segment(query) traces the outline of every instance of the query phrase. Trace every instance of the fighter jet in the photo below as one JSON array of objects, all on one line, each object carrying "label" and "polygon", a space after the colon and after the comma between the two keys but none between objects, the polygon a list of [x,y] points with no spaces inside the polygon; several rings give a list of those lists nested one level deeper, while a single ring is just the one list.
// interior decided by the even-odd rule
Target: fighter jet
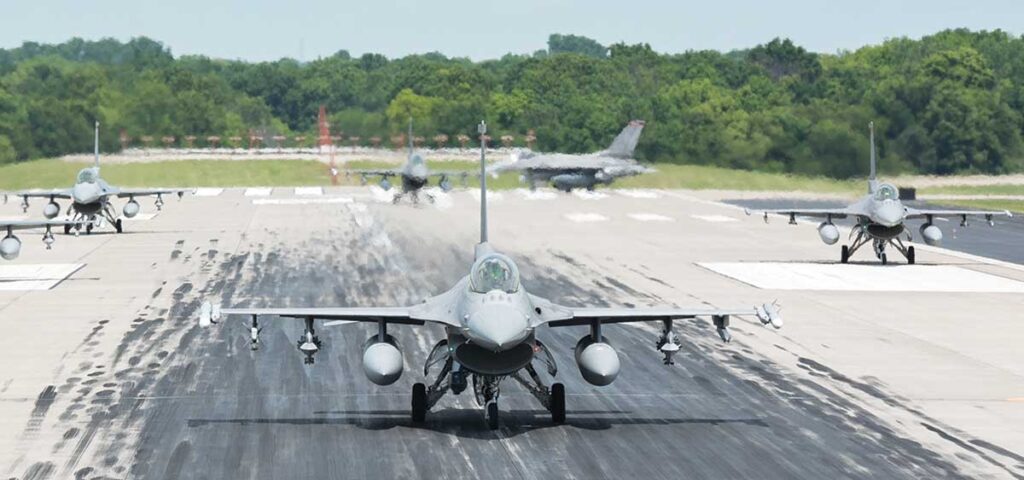
[{"label": "fighter jet", "polygon": [[7,260],[14,260],[19,256],[22,244],[21,240],[13,234],[15,230],[24,230],[29,229],[46,228],[42,238],[47,250],[50,250],[55,240],[51,230],[55,226],[62,226],[67,227],[75,224],[75,222],[46,220],[45,221],[27,220],[25,221],[0,221],[0,231],[5,231],[6,235],[0,242],[0,258]]},{"label": "fighter jet", "polygon": [[71,199],[71,204],[65,213],[73,221],[63,226],[66,235],[73,228],[80,228],[84,223],[87,233],[91,233],[94,227],[102,226],[104,220],[110,222],[119,234],[123,232],[123,220],[116,215],[110,201],[111,197],[129,198],[122,211],[124,218],[134,218],[142,209],[134,197],[156,196],[155,206],[159,211],[164,204],[163,195],[176,194],[180,199],[187,190],[183,189],[122,189],[109,184],[100,178],[99,155],[99,122],[95,125],[94,152],[95,158],[93,166],[82,169],[78,174],[75,185],[70,189],[46,191],[30,190],[10,193],[4,196],[5,203],[8,195],[23,197],[21,207],[26,213],[29,207],[29,198],[49,198],[49,203],[44,207],[43,214],[48,220],[59,216],[61,208],[56,199]]},{"label": "fighter jet", "polygon": [[[410,118],[409,125],[407,162],[399,169],[359,169],[346,171],[346,175],[357,174],[361,176],[362,184],[366,185],[368,176],[381,176],[379,186],[385,190],[390,190],[392,186],[389,177],[399,177],[401,181],[402,192],[395,192],[392,202],[398,204],[404,196],[408,195],[413,203],[419,203],[419,193],[428,185],[430,177],[439,177],[438,186],[445,192],[452,190],[451,177],[461,177],[464,186],[469,172],[430,172],[421,154],[414,151],[412,122]],[[429,202],[435,202],[435,197],[427,192],[426,196]]]},{"label": "fighter jet", "polygon": [[638,164],[632,157],[634,151],[645,123],[640,120],[632,120],[620,133],[606,150],[587,154],[538,153],[527,150],[513,153],[509,162],[496,165],[489,170],[493,175],[507,171],[522,171],[522,180],[528,184],[531,190],[535,190],[538,182],[548,182],[556,189],[567,192],[577,188],[583,188],[593,191],[598,184],[610,184],[617,178],[655,172],[651,168]]},{"label": "fighter jet", "polygon": [[961,217],[960,225],[966,228],[968,216],[984,216],[990,226],[994,226],[993,216],[1013,216],[1009,211],[939,210],[912,208],[904,205],[899,198],[898,190],[893,184],[879,182],[876,177],[876,156],[873,121],[869,124],[870,138],[870,172],[868,182],[868,193],[852,205],[836,209],[776,209],[763,211],[764,221],[768,221],[769,214],[779,214],[789,216],[789,223],[795,225],[797,216],[824,218],[817,228],[823,243],[834,245],[840,238],[839,230],[833,223],[833,219],[854,218],[856,222],[850,234],[854,239],[851,245],[842,245],[841,263],[847,263],[852,255],[861,247],[871,242],[876,258],[884,265],[888,262],[886,248],[891,245],[904,256],[909,264],[915,264],[915,247],[904,243],[903,237],[909,242],[913,240],[911,231],[904,225],[907,219],[923,218],[927,221],[920,226],[920,234],[927,245],[936,246],[941,242],[942,232],[934,223],[935,217]]},{"label": "fighter jet", "polygon": [[[489,241],[484,144],[481,139],[480,241],[475,247],[475,259],[468,274],[447,291],[415,305],[396,307],[222,308],[203,303],[198,321],[203,327],[220,322],[223,316],[242,315],[250,318],[250,340],[252,350],[260,347],[260,319],[280,320],[295,319],[305,328],[296,346],[305,357],[305,363],[312,364],[323,343],[316,335],[315,324],[323,319],[325,327],[341,323],[366,322],[377,326],[376,332],[365,341],[362,353],[363,371],[370,381],[379,385],[392,385],[403,373],[403,357],[398,341],[388,330],[391,325],[440,325],[446,329],[446,338],[439,341],[425,359],[424,375],[428,377],[434,367],[441,366],[430,385],[416,383],[412,389],[412,421],[423,422],[428,411],[447,393],[460,394],[472,385],[472,391],[479,405],[484,406],[489,429],[499,427],[498,402],[503,381],[512,380],[521,384],[550,412],[553,422],[562,423],[565,419],[565,389],[562,383],[544,384],[537,367],[543,368],[554,378],[558,370],[553,355],[539,337],[538,328],[543,327],[589,326],[589,331],[575,346],[575,359],[582,377],[592,385],[603,386],[613,383],[620,370],[619,356],[605,335],[605,326],[625,322],[660,322],[661,332],[655,346],[664,356],[664,363],[669,365],[680,344],[673,328],[674,320],[710,317],[721,338],[727,342],[732,338],[729,329],[730,316],[753,316],[763,324],[781,328],[783,321],[776,304],[745,308],[671,307],[645,308],[583,308],[562,306],[527,292],[514,261],[496,250]],[[486,126],[482,121],[478,128],[482,138],[486,132]]]}]

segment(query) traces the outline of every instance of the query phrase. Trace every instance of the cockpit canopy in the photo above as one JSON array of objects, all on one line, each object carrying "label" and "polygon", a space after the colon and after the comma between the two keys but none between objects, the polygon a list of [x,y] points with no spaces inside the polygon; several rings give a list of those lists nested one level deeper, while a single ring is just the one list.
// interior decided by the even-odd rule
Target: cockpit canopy
[{"label": "cockpit canopy", "polygon": [[77,177],[77,183],[95,183],[98,177],[98,173],[95,168],[90,167],[81,170]]},{"label": "cockpit canopy", "polygon": [[508,258],[499,254],[490,254],[480,259],[473,265],[470,280],[470,287],[473,292],[480,293],[487,293],[494,290],[500,290],[506,293],[515,293],[519,287],[519,272],[514,263]]},{"label": "cockpit canopy", "polygon": [[410,159],[410,163],[414,165],[421,165],[425,163],[424,159],[419,153],[415,153],[411,155]]},{"label": "cockpit canopy", "polygon": [[893,185],[889,184],[881,184],[875,192],[875,199],[879,201],[892,200],[898,200],[899,198],[898,190]]}]

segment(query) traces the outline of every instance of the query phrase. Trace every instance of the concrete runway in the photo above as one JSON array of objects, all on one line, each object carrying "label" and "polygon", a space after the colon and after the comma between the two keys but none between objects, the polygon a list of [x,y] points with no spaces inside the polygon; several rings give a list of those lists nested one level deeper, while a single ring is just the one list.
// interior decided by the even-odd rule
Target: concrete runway
[{"label": "concrete runway", "polygon": [[[263,349],[251,353],[242,317],[202,331],[196,324],[197,307],[205,299],[229,305],[325,306],[411,304],[444,290],[467,272],[478,230],[477,200],[468,191],[443,195],[434,206],[389,205],[367,188],[343,188],[301,198],[285,188],[257,200],[234,188],[213,196],[171,202],[153,219],[129,223],[126,234],[102,233],[76,239],[61,236],[51,253],[28,234],[19,264],[87,264],[50,291],[0,292],[0,361],[6,366],[0,384],[0,464],[7,476],[23,479],[70,478],[624,478],[1024,478],[1024,327],[1020,294],[763,290],[701,268],[696,262],[834,262],[833,248],[821,244],[813,230],[747,217],[736,209],[694,198],[685,192],[608,192],[595,195],[532,195],[503,191],[491,198],[492,244],[518,261],[527,290],[567,305],[749,305],[779,299],[788,325],[779,332],[734,318],[732,344],[722,344],[706,321],[680,327],[685,343],[675,366],[661,365],[654,326],[609,326],[604,333],[619,350],[623,370],[614,385],[598,389],[583,382],[574,364],[571,351],[584,329],[549,329],[538,334],[554,351],[567,392],[568,424],[554,427],[547,412],[513,382],[503,383],[501,429],[490,432],[470,393],[442,398],[423,426],[410,423],[409,410],[411,383],[423,380],[422,361],[442,333],[440,328],[391,327],[405,352],[405,374],[395,386],[377,387],[364,378],[359,362],[369,326],[352,325],[318,329],[325,346],[314,366],[305,366],[294,344],[302,328],[295,320],[264,321]],[[1024,282],[1024,271],[925,250],[918,259]]]}]

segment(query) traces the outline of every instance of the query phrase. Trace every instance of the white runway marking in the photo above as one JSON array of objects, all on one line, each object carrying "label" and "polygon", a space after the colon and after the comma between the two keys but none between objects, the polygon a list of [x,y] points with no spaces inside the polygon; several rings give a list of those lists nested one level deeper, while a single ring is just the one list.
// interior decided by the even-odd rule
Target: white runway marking
[{"label": "white runway marking", "polygon": [[558,194],[554,192],[545,190],[540,190],[532,191],[528,189],[516,189],[516,193],[526,200],[550,200],[558,198]]},{"label": "white runway marking", "polygon": [[0,291],[49,290],[82,268],[85,264],[26,264],[22,265],[0,265]]},{"label": "white runway marking", "polygon": [[651,190],[629,189],[620,189],[615,191],[621,195],[633,198],[653,199],[660,198],[658,192]]},{"label": "white runway marking", "polygon": [[720,274],[763,289],[788,290],[869,291],[900,292],[976,292],[999,293],[1024,293],[1024,283],[1010,279],[948,265],[898,265],[894,266],[839,264],[751,262],[747,263],[700,263],[699,265]]},{"label": "white runway marking", "polygon": [[670,217],[662,215],[650,213],[636,213],[627,215],[634,220],[650,222],[648,221],[661,222],[671,222],[675,220]]},{"label": "white runway marking", "polygon": [[253,205],[299,205],[322,204],[340,204],[351,203],[355,200],[349,197],[326,197],[324,198],[283,198],[285,199],[274,198],[256,199],[252,200]]},{"label": "white runway marking", "polygon": [[316,196],[323,195],[323,187],[295,187],[295,195],[304,196]]},{"label": "white runway marking", "polygon": [[249,197],[261,197],[270,196],[273,190],[273,187],[253,187],[251,188],[247,188],[244,193],[244,196]]},{"label": "white runway marking", "polygon": [[224,190],[223,188],[199,188],[194,191],[194,196],[201,197],[213,197],[218,196],[222,194]]},{"label": "white runway marking", "polygon": [[593,213],[574,213],[572,214],[566,214],[565,217],[573,222],[582,223],[600,222],[609,220],[609,218],[605,216],[599,214]]},{"label": "white runway marking", "polygon": [[603,199],[608,197],[608,195],[604,193],[577,189],[572,192],[576,197],[581,198],[587,200],[596,200]]},{"label": "white runway marking", "polygon": [[691,215],[692,218],[714,223],[718,223],[733,222],[738,221],[737,219],[729,216],[721,215],[713,214],[715,215]]}]

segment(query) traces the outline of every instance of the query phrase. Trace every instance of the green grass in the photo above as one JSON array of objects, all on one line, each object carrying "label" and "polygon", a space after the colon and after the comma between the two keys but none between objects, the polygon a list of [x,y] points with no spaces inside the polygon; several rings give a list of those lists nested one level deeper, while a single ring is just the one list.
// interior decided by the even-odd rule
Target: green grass
[{"label": "green grass", "polygon": [[917,193],[924,194],[950,194],[973,195],[1024,195],[1024,185],[997,184],[991,185],[962,185],[931,187],[919,189]]},{"label": "green grass", "polygon": [[[282,160],[183,160],[150,163],[110,164],[102,167],[103,178],[114,185],[129,187],[226,187],[249,186],[313,186],[330,184],[326,166],[318,161]],[[621,179],[612,184],[616,188],[715,189],[757,191],[797,191],[856,195],[863,191],[863,181],[843,181],[825,178],[734,170],[707,166],[656,164],[657,173]],[[0,166],[0,190],[15,190],[33,188],[69,188],[78,171],[89,164],[47,159]],[[429,166],[436,171],[476,172],[478,165],[474,160],[433,161]],[[517,172],[508,172],[496,178],[489,177],[489,185],[496,189],[523,188]],[[376,161],[352,161],[340,170],[396,168],[398,164]],[[344,184],[358,185],[361,179],[356,174],[349,177],[340,176]]]}]

